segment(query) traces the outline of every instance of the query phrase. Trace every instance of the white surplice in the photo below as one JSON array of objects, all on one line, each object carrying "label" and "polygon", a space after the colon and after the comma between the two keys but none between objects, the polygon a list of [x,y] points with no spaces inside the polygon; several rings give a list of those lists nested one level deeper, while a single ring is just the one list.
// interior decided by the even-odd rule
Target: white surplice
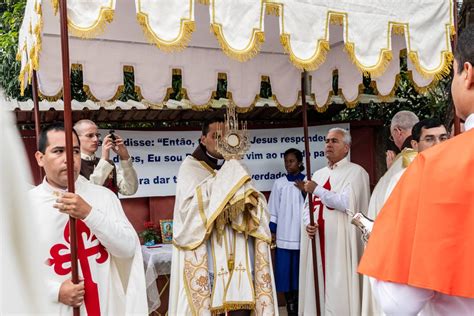
[{"label": "white surplice", "polygon": [[[370,199],[368,213],[368,217],[374,220],[382,208],[385,202],[398,181],[401,177],[408,166],[417,156],[417,152],[410,148],[404,148],[400,154],[398,154],[392,165],[380,179],[373,191]],[[362,315],[373,316],[379,316],[383,314],[374,297],[371,290],[371,285],[367,276],[363,276],[362,305]]]},{"label": "white surplice", "polygon": [[239,309],[252,309],[256,315],[277,315],[278,311],[269,245],[271,238],[269,227],[269,215],[263,195],[254,189],[246,168],[237,160],[226,161],[220,170],[214,170],[204,162],[189,155],[181,165],[178,176],[175,207],[174,211],[173,248],[168,315],[209,315],[213,312],[221,312]]},{"label": "white surplice", "polygon": [[[83,198],[92,208],[90,213],[83,221],[77,220],[78,242],[78,264],[80,278],[85,280],[86,299],[81,306],[81,315],[96,313],[99,307],[101,315],[148,315],[144,269],[140,244],[136,232],[126,217],[121,206],[120,202],[113,192],[103,187],[89,183],[84,177],[80,176],[75,183],[75,192]],[[39,213],[41,222],[35,234],[35,243],[41,251],[45,291],[48,296],[48,308],[47,312],[56,315],[72,315],[71,307],[58,302],[58,294],[61,283],[71,277],[70,268],[69,217],[53,207],[57,198],[62,194],[61,190],[51,186],[45,178],[42,184],[29,191],[28,197],[34,207],[34,211]],[[98,303],[93,301],[98,298]]]},{"label": "white surplice", "polygon": [[300,229],[301,215],[304,204],[304,199],[301,191],[295,186],[295,182],[289,181],[285,175],[275,181],[269,198],[268,206],[271,215],[270,222],[277,224],[276,241],[277,248],[296,250],[300,249]]},{"label": "white surplice", "polygon": [[[361,253],[362,244],[359,233],[354,225],[350,224],[351,218],[344,211],[336,209],[332,210],[327,208],[323,201],[323,213],[325,232],[325,283],[323,277],[319,235],[316,232],[316,241],[318,268],[319,289],[322,315],[360,315],[361,295],[360,291],[361,279],[357,272],[357,267]],[[330,191],[337,193],[343,193],[349,196],[349,209],[355,211],[366,212],[370,196],[369,177],[366,171],[358,165],[350,162],[345,158],[333,166],[333,168],[325,167],[315,172],[312,179],[320,186],[325,186],[329,180]],[[316,315],[313,266],[311,244],[306,232],[304,217],[302,223],[300,267],[299,315]],[[308,203],[305,203],[305,210],[302,217],[309,216]],[[318,217],[319,206],[315,206],[315,222]],[[344,201],[343,197],[335,200]]]}]

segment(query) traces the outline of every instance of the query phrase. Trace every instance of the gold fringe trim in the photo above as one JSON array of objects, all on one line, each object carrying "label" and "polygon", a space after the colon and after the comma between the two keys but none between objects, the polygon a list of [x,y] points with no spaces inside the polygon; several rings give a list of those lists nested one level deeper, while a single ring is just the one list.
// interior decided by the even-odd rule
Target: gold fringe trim
[{"label": "gold fringe trim", "polygon": [[181,51],[186,48],[190,40],[191,40],[192,34],[195,30],[195,22],[185,19],[181,19],[180,27],[180,31],[177,37],[170,41],[164,40],[159,38],[152,29],[149,24],[148,19],[148,14],[141,12],[137,13],[137,18],[138,22],[141,26],[144,34],[148,41],[157,46],[161,50],[166,52],[170,52]]},{"label": "gold fringe trim", "polygon": [[296,109],[298,105],[298,100],[293,106],[287,107],[283,106],[278,100],[277,96],[276,95],[272,95],[271,97],[275,103],[278,110],[283,113],[291,113]]},{"label": "gold fringe trim", "polygon": [[197,2],[203,5],[210,5],[210,0],[197,0]]},{"label": "gold fringe trim", "polygon": [[265,37],[264,32],[254,28],[251,40],[247,47],[242,50],[235,50],[229,45],[225,39],[223,34],[221,25],[216,23],[211,23],[211,30],[215,35],[224,53],[229,57],[240,62],[244,62],[252,58],[258,54],[260,50],[261,44],[265,41]]},{"label": "gold fringe trim", "polygon": [[311,71],[315,70],[326,60],[327,54],[330,49],[329,41],[323,40],[318,40],[317,49],[313,56],[308,59],[304,60],[298,58],[293,52],[291,48],[290,39],[290,34],[282,34],[280,37],[280,41],[286,53],[289,54],[290,61],[292,62],[294,66],[301,70]]},{"label": "gold fringe trim", "polygon": [[57,15],[59,8],[59,0],[51,0],[53,9],[54,15]]},{"label": "gold fringe trim", "polygon": [[281,4],[273,3],[267,3],[269,2],[265,3],[265,13],[268,15],[273,15],[278,17],[282,14],[280,12]]},{"label": "gold fringe trim", "polygon": [[94,38],[101,34],[105,31],[107,24],[112,22],[114,18],[114,9],[102,7],[98,18],[96,22],[91,26],[86,28],[82,28],[76,25],[69,19],[68,24],[68,28],[70,35],[72,35],[81,38]]},{"label": "gold fringe trim", "polygon": [[220,307],[215,308],[211,308],[212,315],[227,314],[227,312],[239,310],[249,310],[253,311],[255,308],[255,303],[251,303],[249,302],[247,303],[224,303],[224,305]]},{"label": "gold fringe trim", "polygon": [[374,78],[381,76],[385,71],[389,65],[393,57],[392,51],[385,49],[380,49],[379,59],[377,63],[373,66],[366,66],[360,63],[357,58],[355,54],[355,47],[354,43],[349,42],[345,44],[345,49],[349,56],[353,64],[357,67],[359,71],[365,75],[370,74],[371,77]]},{"label": "gold fringe trim", "polygon": [[41,100],[45,100],[49,102],[53,102],[57,101],[62,98],[63,94],[63,90],[62,87],[56,95],[49,96],[42,94],[38,89],[38,95]]},{"label": "gold fringe trim", "polygon": [[27,72],[29,72],[30,65],[28,62],[25,67],[22,70],[21,68],[20,75],[19,73],[18,79],[20,83],[20,95],[23,96],[24,96],[25,84],[25,76]]},{"label": "gold fringe trim", "polygon": [[408,56],[414,65],[417,72],[426,78],[434,77],[437,80],[441,80],[441,79],[450,75],[452,63],[454,58],[453,53],[448,51],[442,51],[442,60],[440,65],[436,69],[429,71],[425,69],[421,66],[419,60],[417,51],[412,51],[408,53]]}]

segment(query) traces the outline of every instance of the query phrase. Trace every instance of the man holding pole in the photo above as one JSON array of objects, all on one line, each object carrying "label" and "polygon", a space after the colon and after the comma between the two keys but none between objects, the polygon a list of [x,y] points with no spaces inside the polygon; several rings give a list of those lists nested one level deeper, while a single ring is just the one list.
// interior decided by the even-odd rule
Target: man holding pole
[{"label": "man holding pole", "polygon": [[314,214],[316,225],[310,225],[308,203],[305,204],[302,219],[302,230],[306,230],[307,234],[302,234],[301,238],[299,315],[316,315],[315,302],[314,268],[311,253],[310,240],[316,237],[319,289],[322,315],[360,315],[360,279],[356,270],[362,244],[355,226],[351,225],[349,217],[345,210],[362,211],[367,209],[370,194],[369,185],[369,177],[366,171],[358,165],[350,162],[347,157],[351,143],[351,137],[349,132],[340,128],[332,128],[326,138],[325,153],[328,160],[328,166],[315,172],[311,181],[305,183],[305,191],[313,194]]},{"label": "man holding pole", "polygon": [[[42,273],[45,283],[45,291],[48,296],[47,314],[72,315],[72,307],[81,307],[82,315],[147,315],[147,305],[144,272],[139,242],[135,231],[127,219],[116,196],[110,191],[103,187],[89,183],[85,178],[79,176],[80,166],[80,145],[77,133],[73,134],[73,165],[76,193],[67,192],[68,180],[67,171],[64,127],[60,123],[44,128],[39,137],[39,150],[35,155],[38,165],[44,168],[45,174],[44,182],[29,192],[29,197],[36,212],[40,214],[40,225],[34,237],[42,258],[37,264],[43,266]],[[75,284],[70,280],[71,266],[71,249],[69,229],[69,216],[76,218],[77,244],[77,252],[81,283]]]}]

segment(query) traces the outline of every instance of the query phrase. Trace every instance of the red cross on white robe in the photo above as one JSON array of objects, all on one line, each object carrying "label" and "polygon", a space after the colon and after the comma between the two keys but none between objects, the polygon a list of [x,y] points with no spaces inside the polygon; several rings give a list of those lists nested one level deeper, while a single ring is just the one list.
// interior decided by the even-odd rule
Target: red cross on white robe
[{"label": "red cross on white robe", "polygon": [[[97,316],[101,314],[98,288],[97,284],[93,280],[88,257],[93,256],[98,254],[95,259],[97,264],[102,264],[107,261],[109,255],[105,248],[97,239],[95,235],[91,234],[90,229],[81,220],[77,220],[77,252],[80,265],[84,280],[84,286],[85,290],[84,301],[85,307],[88,315],[93,316]],[[56,274],[61,275],[66,275],[71,272],[71,268],[70,264],[71,260],[70,245],[69,222],[65,225],[64,234],[65,244],[60,243],[53,245],[50,250],[51,258],[47,259],[47,264],[53,267]],[[90,243],[97,242],[93,247],[85,248],[84,238],[88,239]]]},{"label": "red cross on white robe", "polygon": [[[325,206],[319,197],[313,194],[313,214],[319,205],[319,209],[318,216],[316,222],[318,226],[318,230],[320,245],[321,259],[322,260],[323,276],[325,281],[325,227],[323,215],[324,208]],[[329,191],[331,190],[330,177],[323,186],[323,188]],[[333,210],[333,209],[326,206],[329,210]]]}]

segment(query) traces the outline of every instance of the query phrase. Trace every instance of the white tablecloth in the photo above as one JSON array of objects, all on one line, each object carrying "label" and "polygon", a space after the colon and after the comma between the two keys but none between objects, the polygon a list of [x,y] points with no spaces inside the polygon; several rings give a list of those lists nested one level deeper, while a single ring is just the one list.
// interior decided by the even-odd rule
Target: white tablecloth
[{"label": "white tablecloth", "polygon": [[172,249],[172,244],[160,244],[159,247],[150,248],[146,246],[142,245],[142,251],[145,270],[148,304],[150,313],[157,309],[161,305],[160,294],[156,282],[159,275],[169,275],[171,271]]}]

